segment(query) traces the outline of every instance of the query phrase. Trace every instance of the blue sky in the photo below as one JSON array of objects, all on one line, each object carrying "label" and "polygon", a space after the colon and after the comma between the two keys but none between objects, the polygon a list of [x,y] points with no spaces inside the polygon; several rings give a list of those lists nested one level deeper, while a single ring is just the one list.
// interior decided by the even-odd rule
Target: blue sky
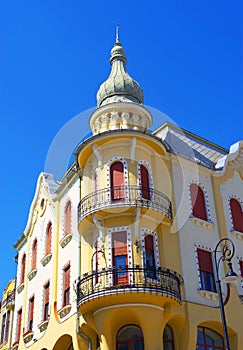
[{"label": "blue sky", "polygon": [[[58,133],[68,121],[80,113],[96,105],[96,93],[100,85],[107,77],[110,70],[109,55],[115,39],[115,24],[120,23],[120,40],[126,51],[128,62],[127,67],[129,74],[140,83],[144,91],[146,105],[154,107],[168,115],[176,124],[228,149],[230,145],[243,138],[242,98],[243,94],[242,60],[243,18],[241,1],[235,0],[231,2],[223,0],[147,1],[62,1],[28,0],[22,1],[0,1],[0,73],[1,157],[1,228],[0,265],[2,269],[0,283],[0,290],[4,289],[9,279],[15,277],[16,267],[14,260],[16,252],[12,246],[24,231],[38,176],[41,171],[45,170],[46,159],[50,146]],[[88,131],[88,117],[86,113],[76,133],[80,132],[80,141]]]}]

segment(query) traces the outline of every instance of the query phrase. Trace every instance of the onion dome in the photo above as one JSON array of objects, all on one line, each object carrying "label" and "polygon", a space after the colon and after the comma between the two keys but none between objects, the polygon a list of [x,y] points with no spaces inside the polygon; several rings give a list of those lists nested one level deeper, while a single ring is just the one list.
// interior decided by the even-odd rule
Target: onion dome
[{"label": "onion dome", "polygon": [[111,51],[111,56],[110,60],[111,66],[111,72],[108,78],[100,87],[97,93],[97,100],[98,106],[102,106],[109,103],[118,102],[131,102],[141,104],[143,104],[143,91],[139,84],[133,79],[129,75],[126,70],[126,63],[127,61],[124,49],[119,41],[118,33],[117,31],[116,40],[114,46]]}]

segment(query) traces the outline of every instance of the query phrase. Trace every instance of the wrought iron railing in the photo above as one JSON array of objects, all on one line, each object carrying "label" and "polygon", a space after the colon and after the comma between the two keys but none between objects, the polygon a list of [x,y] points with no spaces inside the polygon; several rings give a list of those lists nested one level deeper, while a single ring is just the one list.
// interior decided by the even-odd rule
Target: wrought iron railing
[{"label": "wrought iron railing", "polygon": [[15,301],[15,290],[14,290],[12,291],[11,291],[3,301],[2,303],[2,307],[6,307],[4,306],[8,307],[14,305]]},{"label": "wrought iron railing", "polygon": [[144,188],[137,186],[124,186],[120,187],[106,188],[93,192],[86,196],[80,201],[78,209],[78,216],[79,222],[88,215],[98,210],[122,206],[137,206],[141,207],[152,208],[161,212],[167,216],[172,221],[172,210],[171,203],[168,197],[163,193],[159,191],[155,190],[151,188]]},{"label": "wrought iron railing", "polygon": [[155,269],[144,268],[138,265],[131,267],[126,266],[118,267],[105,268],[99,271],[85,274],[82,279],[77,282],[77,301],[79,305],[88,300],[105,295],[123,293],[127,291],[132,292],[154,293],[170,297],[181,303],[181,296],[180,285],[182,281],[181,277],[175,272],[169,269],[159,267]]}]

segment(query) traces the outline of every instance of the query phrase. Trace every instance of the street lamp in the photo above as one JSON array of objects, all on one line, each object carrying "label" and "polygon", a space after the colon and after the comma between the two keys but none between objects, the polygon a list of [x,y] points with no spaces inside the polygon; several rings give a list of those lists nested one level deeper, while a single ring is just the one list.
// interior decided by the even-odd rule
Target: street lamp
[{"label": "street lamp", "polygon": [[[217,291],[219,298],[219,305],[221,313],[221,317],[222,321],[226,350],[230,350],[228,334],[227,329],[226,319],[224,307],[222,291],[221,286],[221,282],[219,276],[219,265],[221,261],[226,261],[228,265],[228,271],[223,281],[227,283],[235,283],[239,278],[237,274],[233,270],[231,259],[233,258],[235,251],[235,247],[232,241],[228,238],[222,238],[217,244],[214,251],[214,273],[216,276],[216,285]],[[217,253],[221,253],[221,256],[217,259]]]}]

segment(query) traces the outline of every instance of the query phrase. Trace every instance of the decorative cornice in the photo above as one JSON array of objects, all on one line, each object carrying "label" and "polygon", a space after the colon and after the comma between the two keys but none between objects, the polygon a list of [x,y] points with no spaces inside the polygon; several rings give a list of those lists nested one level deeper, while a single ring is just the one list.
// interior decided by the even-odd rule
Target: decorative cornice
[{"label": "decorative cornice", "polygon": [[243,179],[243,140],[240,141],[232,145],[228,154],[219,159],[215,167],[215,168],[220,170],[219,171],[213,175],[216,176],[221,176],[225,174],[229,167],[237,171],[239,171],[239,173],[242,179]]}]

